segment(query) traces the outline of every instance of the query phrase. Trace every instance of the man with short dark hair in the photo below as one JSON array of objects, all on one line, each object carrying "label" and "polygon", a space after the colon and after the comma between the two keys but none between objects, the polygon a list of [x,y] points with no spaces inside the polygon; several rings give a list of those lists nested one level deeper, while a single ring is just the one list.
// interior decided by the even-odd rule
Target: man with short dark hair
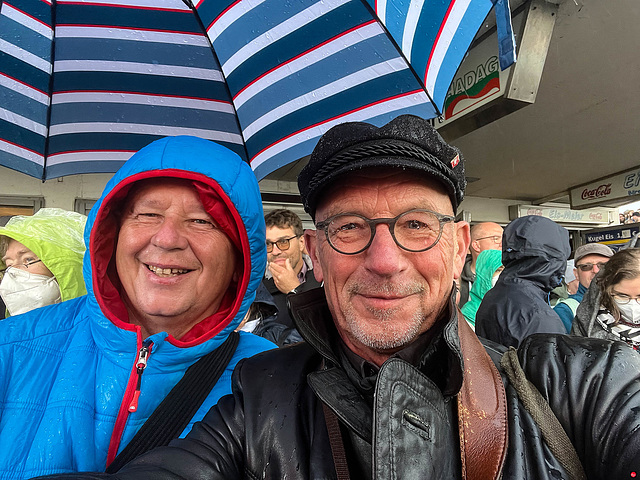
[{"label": "man with short dark hair", "polygon": [[[468,223],[455,221],[455,214],[466,185],[460,151],[444,142],[427,121],[413,116],[401,116],[381,128],[365,123],[342,123],[324,134],[298,179],[305,210],[313,217],[317,230],[304,233],[316,276],[325,286],[292,297],[292,312],[305,342],[243,360],[234,371],[234,395],[224,397],[186,437],[138,458],[117,473],[117,480],[268,478],[273,479],[531,479],[586,478],[580,464],[592,479],[628,479],[640,466],[640,356],[623,343],[574,338],[564,335],[542,335],[526,340],[517,353],[527,378],[517,384],[530,389],[529,381],[540,390],[541,406],[547,402],[561,425],[546,431],[552,421],[536,422],[519,397],[500,361],[502,350],[490,342],[483,346],[456,308],[454,281],[460,274],[470,240]],[[559,449],[557,441],[563,429],[568,437]]]},{"label": "man with short dark hair", "polygon": [[267,268],[263,282],[268,291],[272,295],[278,311],[276,321],[290,328],[294,327],[287,303],[287,296],[321,286],[313,277],[313,266],[310,258],[306,253],[302,222],[299,216],[289,209],[277,209],[265,214],[267,255]]},{"label": "man with short dark hair", "polygon": [[566,299],[562,299],[554,306],[554,310],[561,319],[568,333],[570,332],[577,309],[593,279],[613,254],[611,248],[605,245],[597,243],[583,245],[577,248],[574,254],[574,267],[573,271],[579,283],[578,289],[576,293],[571,295]]}]

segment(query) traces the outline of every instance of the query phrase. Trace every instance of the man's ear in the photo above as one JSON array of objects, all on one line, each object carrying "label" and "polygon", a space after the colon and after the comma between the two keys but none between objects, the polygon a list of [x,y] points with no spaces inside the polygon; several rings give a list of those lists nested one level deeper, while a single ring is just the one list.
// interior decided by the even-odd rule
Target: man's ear
[{"label": "man's ear", "polygon": [[454,223],[454,244],[455,248],[454,255],[454,279],[458,279],[460,276],[466,259],[466,255],[470,244],[470,227],[468,223],[463,221]]},{"label": "man's ear", "polygon": [[469,248],[473,250],[478,254],[481,252],[479,244],[477,241],[473,241],[472,243],[471,241]]},{"label": "man's ear", "polygon": [[305,253],[306,249],[306,245],[305,238],[304,234],[300,237],[299,241],[300,245],[300,251],[303,253]]},{"label": "man's ear", "polygon": [[318,233],[316,230],[308,229],[304,231],[304,240],[306,244],[307,251],[312,261],[313,265],[313,274],[315,278],[319,283],[323,283],[323,273],[321,263],[319,260],[318,252],[319,246],[317,237]]}]

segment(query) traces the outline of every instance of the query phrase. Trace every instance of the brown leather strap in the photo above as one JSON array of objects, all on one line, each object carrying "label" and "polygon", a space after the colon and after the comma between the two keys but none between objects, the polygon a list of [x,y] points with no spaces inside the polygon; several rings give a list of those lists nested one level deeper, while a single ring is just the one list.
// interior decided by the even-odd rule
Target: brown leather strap
[{"label": "brown leather strap", "polygon": [[498,370],[462,314],[458,310],[458,326],[461,348],[464,360],[464,375],[463,384],[458,396],[458,420],[463,479],[474,480],[496,480],[500,478],[507,449],[507,410],[505,389]]},{"label": "brown leather strap", "polygon": [[338,480],[350,480],[347,460],[338,419],[334,412],[323,402],[321,401],[328,431],[330,444],[333,456]]}]

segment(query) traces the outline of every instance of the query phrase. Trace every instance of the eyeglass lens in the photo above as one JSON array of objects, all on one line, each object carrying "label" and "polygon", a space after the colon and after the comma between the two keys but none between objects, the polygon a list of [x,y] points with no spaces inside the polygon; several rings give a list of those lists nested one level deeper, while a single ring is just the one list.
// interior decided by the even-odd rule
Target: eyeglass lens
[{"label": "eyeglass lens", "polygon": [[[386,222],[397,245],[405,250],[417,252],[429,249],[439,240],[441,233],[441,221],[435,213],[423,210],[413,210],[402,214],[392,219],[370,219],[354,214],[344,214],[333,217],[328,223],[321,222],[317,227],[324,228],[329,242],[334,249],[343,254],[354,254],[365,250],[372,242],[377,224]],[[450,217],[442,217],[449,221]]]},{"label": "eyeglass lens", "polygon": [[272,253],[274,244],[277,245],[278,249],[282,251],[284,251],[288,250],[290,246],[290,242],[293,238],[297,238],[297,236],[279,240],[275,242],[266,241],[266,245],[267,253]]},{"label": "eyeglass lens", "polygon": [[640,298],[633,298],[626,296],[620,296],[614,293],[613,295],[612,295],[619,304],[624,305],[628,304],[632,301],[634,301],[639,304],[640,304]]},{"label": "eyeglass lens", "polygon": [[598,263],[594,264],[590,263],[585,263],[587,264],[581,264],[576,266],[582,271],[591,271],[595,265],[599,268],[597,269],[602,269],[605,265],[605,263]]},{"label": "eyeglass lens", "polygon": [[497,235],[495,236],[490,236],[478,238],[476,241],[484,240],[485,239],[489,239],[493,241],[495,244],[500,243],[502,237]]},{"label": "eyeglass lens", "polygon": [[37,259],[26,263],[8,266],[1,270],[0,271],[0,277],[1,279],[5,272],[12,268],[24,268],[28,269],[30,265],[33,265],[42,261],[43,260]]}]

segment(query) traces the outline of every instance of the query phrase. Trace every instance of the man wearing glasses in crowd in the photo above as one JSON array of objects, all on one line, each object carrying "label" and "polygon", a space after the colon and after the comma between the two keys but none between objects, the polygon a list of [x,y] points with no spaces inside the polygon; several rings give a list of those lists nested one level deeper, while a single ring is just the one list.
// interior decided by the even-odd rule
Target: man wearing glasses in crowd
[{"label": "man wearing glasses in crowd", "polygon": [[[302,200],[317,229],[305,231],[305,241],[314,265],[314,275],[325,287],[290,296],[291,309],[304,342],[241,361],[234,372],[233,394],[222,398],[188,436],[140,457],[119,470],[112,480],[259,479],[464,479],[468,480],[585,478],[581,464],[591,480],[627,480],[640,468],[640,355],[623,343],[556,335],[535,336],[525,341],[509,365],[522,365],[526,378],[518,386],[533,384],[561,423],[545,440],[541,430],[552,422],[536,423],[508,378],[508,366],[500,361],[502,351],[493,344],[483,346],[455,306],[455,280],[460,275],[470,241],[468,223],[453,221],[465,189],[464,163],[459,150],[445,143],[428,121],[406,114],[379,128],[362,122],[337,125],[323,135],[298,179]],[[59,478],[106,478],[98,473]],[[566,443],[556,447],[563,426]],[[567,463],[572,444],[578,452]]]},{"label": "man wearing glasses in crowd", "polygon": [[480,253],[485,250],[501,250],[503,229],[499,224],[492,222],[482,222],[472,226],[470,231],[471,239],[471,243],[469,249],[470,254],[468,255],[463,269],[461,274],[459,283],[460,293],[459,306],[461,307],[468,301],[471,288],[475,279],[475,268],[477,259]]},{"label": "man wearing glasses in crowd", "polygon": [[578,291],[566,299],[562,299],[555,305],[554,310],[560,317],[569,333],[578,307],[589,287],[593,279],[600,270],[613,254],[613,252],[607,245],[596,243],[579,246],[574,253],[574,274],[579,283]]},{"label": "man wearing glasses in crowd", "polygon": [[287,304],[287,294],[293,294],[321,286],[315,279],[312,272],[313,267],[310,257],[306,253],[302,222],[299,216],[292,211],[285,209],[278,209],[265,214],[266,232],[267,258],[268,264],[263,283],[273,298],[278,309],[277,322],[290,327],[294,327]]}]

